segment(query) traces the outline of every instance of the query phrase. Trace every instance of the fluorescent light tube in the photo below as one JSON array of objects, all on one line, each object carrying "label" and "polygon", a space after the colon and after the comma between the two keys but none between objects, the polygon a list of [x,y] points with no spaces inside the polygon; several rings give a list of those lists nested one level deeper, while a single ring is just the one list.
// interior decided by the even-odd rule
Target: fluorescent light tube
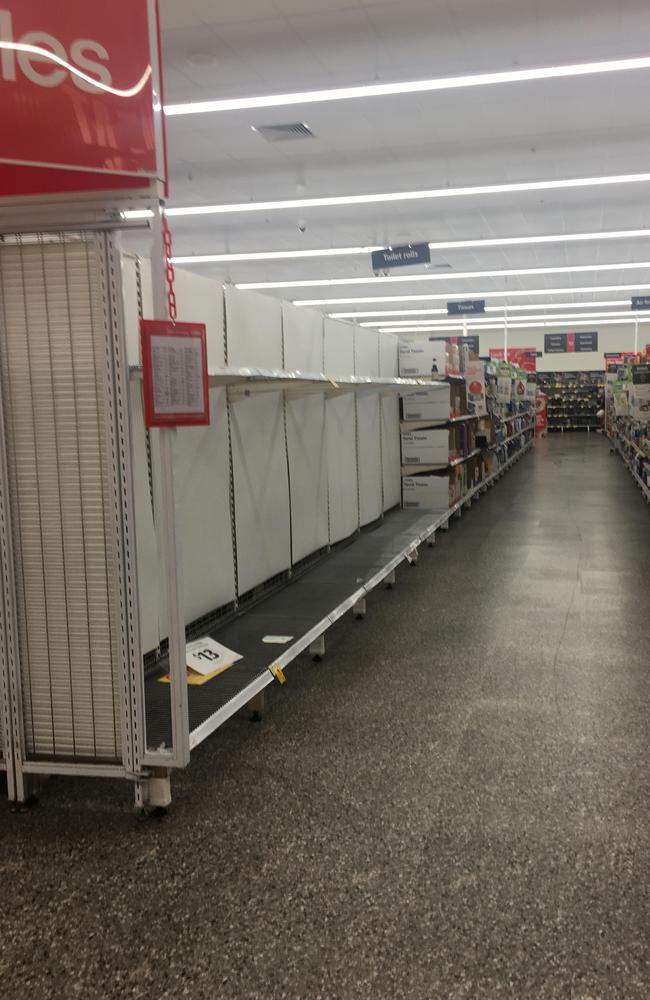
[{"label": "fluorescent light tube", "polygon": [[[383,248],[378,246],[369,246],[367,247],[356,247],[306,250],[265,251],[246,253],[225,253],[198,255],[180,256],[172,258],[172,263],[176,265],[206,264],[213,263],[265,261],[361,255],[368,254]],[[650,236],[650,230],[646,235]]]},{"label": "fluorescent light tube", "polygon": [[650,68],[650,57],[642,57],[514,70],[500,71],[395,83],[376,84],[269,95],[179,103],[165,106],[165,114],[170,117],[176,116],[279,107],[355,99],[421,93],[473,87],[571,77],[645,69]]},{"label": "fluorescent light tube", "polygon": [[[581,242],[622,239],[650,238],[650,229],[605,232],[576,233],[515,237],[491,238],[437,242],[429,242],[429,248],[433,250],[443,250],[547,244],[570,242]],[[361,255],[365,255],[384,248],[377,246],[361,246],[304,250],[300,249],[290,250],[199,254],[174,257],[171,263],[179,265],[242,262],[250,262]]]},{"label": "fluorescent light tube", "polygon": [[[309,208],[320,208],[391,202],[398,202],[523,192],[640,183],[650,181],[650,173],[627,174],[499,184],[441,188],[427,190],[320,197],[259,202],[251,202],[167,208],[166,213],[168,217],[181,217],[283,210],[303,210]],[[132,218],[130,211],[123,212],[124,218]]]},{"label": "fluorescent light tube", "polygon": [[345,305],[408,302],[439,301],[446,301],[470,299],[508,298],[527,296],[551,296],[559,294],[565,295],[628,291],[633,292],[650,290],[650,283],[640,283],[637,284],[599,285],[579,287],[540,288],[471,292],[450,292],[422,294],[396,295],[323,299],[303,299],[293,300],[292,304],[298,307],[327,307],[335,305]]},{"label": "fluorescent light tube", "polygon": [[[525,322],[529,323],[547,320],[563,320],[568,322],[574,319],[580,321],[584,319],[594,320],[603,318],[630,317],[630,309],[620,312],[612,311],[604,313],[600,311],[582,314],[577,316],[573,313],[561,314],[550,317],[545,314],[533,314],[529,316],[516,318],[516,322]],[[403,327],[434,329],[440,326],[449,324],[449,319],[439,321],[431,320],[413,320],[395,321],[391,323],[381,322],[365,322],[359,325],[363,327],[380,327],[385,328],[389,327],[396,329]],[[472,323],[476,329],[485,324],[493,323],[497,317],[486,316],[484,320],[479,316],[473,314]],[[503,319],[504,323],[506,319],[504,315]]]},{"label": "fluorescent light tube", "polygon": [[[499,269],[477,271],[406,275],[393,275],[386,277],[371,277],[312,279],[289,281],[278,281],[238,283],[234,286],[243,290],[269,290],[273,289],[345,286],[364,284],[387,284],[438,281],[448,281],[458,279],[465,279],[558,274],[563,274],[642,269],[650,268],[650,261],[640,261],[578,265],[567,265],[551,267]],[[458,291],[454,295],[458,297]]]},{"label": "fluorescent light tube", "polygon": [[[486,305],[486,313],[493,312],[516,311],[542,309],[571,309],[624,306],[630,307],[629,299],[619,299],[591,302],[569,302],[555,303],[551,302],[490,306]],[[382,322],[378,324],[360,324],[364,325],[383,325],[389,321],[388,317],[396,317],[403,316],[410,317],[432,315],[448,315],[447,308],[441,309],[387,310],[364,311],[354,312],[340,312],[328,314],[328,318],[337,319],[369,319],[383,316]]]},{"label": "fluorescent light tube", "polygon": [[[518,329],[527,329],[531,327],[548,328],[558,327],[569,330],[577,326],[630,325],[636,323],[650,323],[650,317],[635,319],[628,313],[625,318],[615,319],[605,319],[597,321],[582,318],[568,321],[550,320],[537,321],[533,318],[529,320],[519,319],[515,322],[507,322],[507,330]],[[423,328],[419,327],[397,328],[391,326],[379,328],[378,332],[399,335],[406,333],[418,334],[444,332],[453,330],[473,332],[496,329],[502,330],[506,327],[505,319],[500,322],[492,321],[488,324],[478,325],[468,323],[466,328],[461,324],[448,324]]]}]

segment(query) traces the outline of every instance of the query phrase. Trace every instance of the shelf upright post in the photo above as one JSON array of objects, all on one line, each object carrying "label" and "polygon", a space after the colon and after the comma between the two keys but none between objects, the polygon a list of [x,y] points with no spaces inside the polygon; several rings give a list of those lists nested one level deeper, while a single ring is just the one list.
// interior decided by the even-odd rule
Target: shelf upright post
[{"label": "shelf upright post", "polygon": [[[158,547],[162,559],[167,609],[171,714],[173,753],[146,753],[145,762],[163,767],[185,767],[189,762],[190,754],[183,580],[179,537],[177,532],[173,456],[174,442],[177,432],[176,428],[159,428],[160,475],[159,489],[154,486],[154,501],[157,508],[156,529],[158,536]],[[154,318],[163,320],[167,319],[166,261],[163,240],[163,211],[161,203],[154,205],[154,215],[151,226],[153,239],[152,252],[152,274]]]}]

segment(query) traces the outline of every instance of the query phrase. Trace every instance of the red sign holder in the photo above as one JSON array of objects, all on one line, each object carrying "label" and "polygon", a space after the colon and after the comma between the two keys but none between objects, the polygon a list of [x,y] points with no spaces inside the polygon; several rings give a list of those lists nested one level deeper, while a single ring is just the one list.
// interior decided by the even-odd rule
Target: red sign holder
[{"label": "red sign holder", "polygon": [[92,3],[87,0],[0,0],[0,82],[3,141],[0,153],[0,184],[3,198],[49,198],[61,195],[111,191],[123,196],[140,192],[158,193],[158,181],[166,182],[166,164],[157,0],[112,0],[111,4]]},{"label": "red sign holder", "polygon": [[210,421],[206,328],[204,324],[142,320],[141,325],[141,350],[144,384],[144,414],[146,427],[207,426]]}]

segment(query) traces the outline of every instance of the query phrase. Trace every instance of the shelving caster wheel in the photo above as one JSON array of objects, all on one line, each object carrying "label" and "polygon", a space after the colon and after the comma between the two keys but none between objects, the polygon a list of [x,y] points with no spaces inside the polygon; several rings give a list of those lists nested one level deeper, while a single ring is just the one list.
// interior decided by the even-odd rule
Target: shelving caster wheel
[{"label": "shelving caster wheel", "polygon": [[364,619],[366,615],[366,601],[365,597],[359,599],[354,605],[352,610],[357,621],[359,621]]},{"label": "shelving caster wheel", "polygon": [[467,510],[471,509],[472,503],[471,499],[470,501],[469,499],[463,506],[464,511],[465,510]]},{"label": "shelving caster wheel", "polygon": [[449,531],[449,520],[447,520],[441,524],[440,525],[438,530],[445,532]]},{"label": "shelving caster wheel", "polygon": [[394,569],[385,577],[386,589],[393,589],[396,583],[396,572]]},{"label": "shelving caster wheel", "polygon": [[309,652],[314,662],[320,662],[325,655],[325,635],[323,634],[312,642],[309,647]]},{"label": "shelving caster wheel", "polygon": [[454,510],[454,515],[453,515],[457,520],[461,518],[462,516],[462,508],[459,507],[455,512]]},{"label": "shelving caster wheel", "polygon": [[166,816],[172,800],[171,792],[170,769],[166,768],[153,768],[150,776],[145,780],[136,782],[135,799],[136,807],[142,820],[150,817],[160,819]]},{"label": "shelving caster wheel", "polygon": [[433,534],[429,536],[426,543],[428,548],[433,548],[435,545],[435,531]]}]

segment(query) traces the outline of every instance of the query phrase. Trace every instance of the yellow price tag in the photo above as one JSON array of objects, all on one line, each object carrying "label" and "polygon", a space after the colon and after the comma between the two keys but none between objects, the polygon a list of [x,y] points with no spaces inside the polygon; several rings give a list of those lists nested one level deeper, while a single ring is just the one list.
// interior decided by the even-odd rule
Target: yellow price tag
[{"label": "yellow price tag", "polygon": [[277,664],[272,666],[271,671],[277,680],[280,684],[284,684],[286,681],[286,677],[281,667]]}]

